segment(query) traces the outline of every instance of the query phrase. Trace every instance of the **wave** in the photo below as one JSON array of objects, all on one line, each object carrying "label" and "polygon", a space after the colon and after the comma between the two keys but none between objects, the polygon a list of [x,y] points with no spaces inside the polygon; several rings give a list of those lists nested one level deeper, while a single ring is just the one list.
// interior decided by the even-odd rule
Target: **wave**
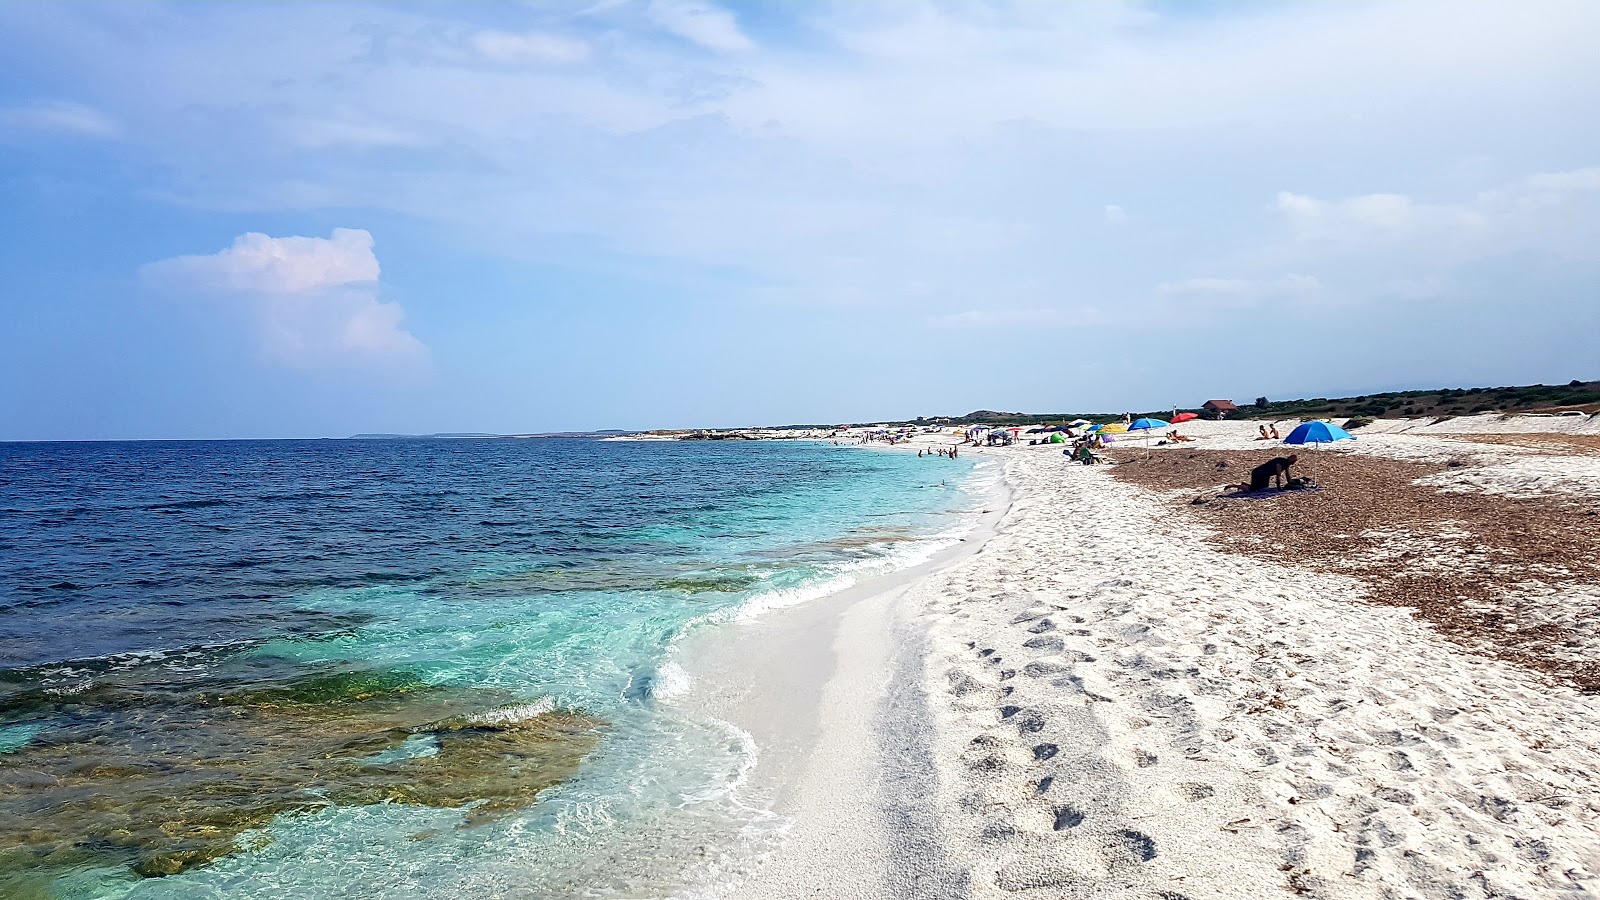
[{"label": "wave", "polygon": [[504,726],[529,721],[550,713],[556,709],[555,701],[547,697],[527,703],[511,705],[461,716],[459,720],[469,725],[484,726]]}]

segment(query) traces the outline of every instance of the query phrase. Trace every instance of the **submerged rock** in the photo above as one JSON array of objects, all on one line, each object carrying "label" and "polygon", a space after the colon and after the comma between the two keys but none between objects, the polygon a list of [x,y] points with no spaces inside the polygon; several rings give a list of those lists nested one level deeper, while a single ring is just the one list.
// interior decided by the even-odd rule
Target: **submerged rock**
[{"label": "submerged rock", "polygon": [[[177,874],[238,850],[236,838],[283,815],[307,813],[338,805],[397,803],[446,808],[468,808],[463,823],[469,825],[528,806],[546,789],[570,777],[599,740],[599,720],[581,713],[542,706],[506,707],[513,698],[501,692],[438,686],[402,669],[322,673],[263,688],[183,691],[165,683],[108,683],[65,695],[32,685],[13,693],[10,711],[49,716],[32,742],[0,758],[0,893],[9,897],[48,870],[85,865],[123,864],[142,877]],[[425,751],[409,752],[422,737]]]}]

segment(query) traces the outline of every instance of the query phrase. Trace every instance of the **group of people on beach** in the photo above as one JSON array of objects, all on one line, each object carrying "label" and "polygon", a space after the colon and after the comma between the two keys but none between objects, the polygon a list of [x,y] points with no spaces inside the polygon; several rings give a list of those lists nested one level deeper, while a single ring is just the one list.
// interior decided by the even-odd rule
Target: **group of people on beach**
[{"label": "group of people on beach", "polygon": [[1084,465],[1091,465],[1106,461],[1093,451],[1105,447],[1104,439],[1098,434],[1093,435],[1086,435],[1075,440],[1069,448],[1062,452],[1074,460]]},{"label": "group of people on beach", "polygon": [[1254,440],[1280,440],[1280,434],[1274,425],[1258,425],[1259,436]]},{"label": "group of people on beach", "polygon": [[947,448],[941,447],[923,449],[919,449],[918,454],[919,459],[925,457],[932,458],[936,456],[954,459],[958,457],[959,449],[958,445],[953,445]]}]

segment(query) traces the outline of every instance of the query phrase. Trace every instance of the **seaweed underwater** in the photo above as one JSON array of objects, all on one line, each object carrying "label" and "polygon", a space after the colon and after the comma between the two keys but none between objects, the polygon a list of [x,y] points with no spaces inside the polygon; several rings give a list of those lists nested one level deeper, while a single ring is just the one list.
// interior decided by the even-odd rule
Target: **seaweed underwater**
[{"label": "seaweed underwater", "polygon": [[122,866],[143,877],[173,875],[248,848],[240,838],[282,815],[309,814],[328,807],[395,803],[464,810],[461,827],[469,827],[529,806],[548,788],[571,777],[599,741],[604,722],[581,712],[531,703],[502,691],[435,685],[407,670],[346,668],[308,673],[298,666],[235,654],[199,676],[169,661],[78,668],[46,667],[0,671],[0,723],[28,734],[27,742],[0,757],[0,893],[24,892],[66,870]]}]

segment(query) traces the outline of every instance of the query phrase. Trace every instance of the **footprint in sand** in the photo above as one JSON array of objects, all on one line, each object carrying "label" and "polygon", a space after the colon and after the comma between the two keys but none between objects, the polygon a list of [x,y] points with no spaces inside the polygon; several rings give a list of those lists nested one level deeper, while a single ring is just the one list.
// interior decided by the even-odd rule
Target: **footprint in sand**
[{"label": "footprint in sand", "polygon": [[1084,821],[1084,814],[1070,806],[1063,806],[1056,809],[1054,816],[1053,830],[1060,831],[1076,827]]},{"label": "footprint in sand", "polygon": [[1035,712],[1029,711],[1016,716],[1015,723],[1021,733],[1025,734],[1041,732],[1046,724],[1043,716]]},{"label": "footprint in sand", "polygon": [[953,669],[947,676],[951,684],[950,693],[958,697],[970,694],[980,689],[981,685],[969,676]]},{"label": "footprint in sand", "polygon": [[1117,835],[1121,847],[1139,862],[1151,862],[1157,855],[1156,844],[1153,838],[1135,830],[1128,829],[1120,831]]}]

